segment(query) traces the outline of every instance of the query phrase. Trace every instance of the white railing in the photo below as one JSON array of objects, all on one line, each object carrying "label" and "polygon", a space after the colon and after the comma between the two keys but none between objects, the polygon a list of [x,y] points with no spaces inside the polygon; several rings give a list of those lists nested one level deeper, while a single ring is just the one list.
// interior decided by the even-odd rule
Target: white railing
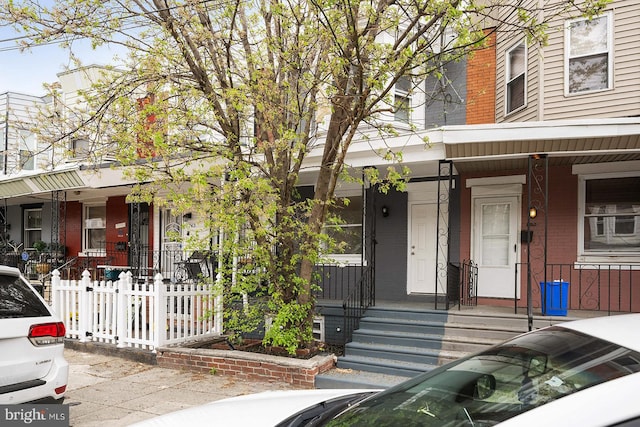
[{"label": "white railing", "polygon": [[135,347],[154,351],[157,347],[170,344],[176,344],[205,336],[220,336],[222,329],[222,321],[220,297],[214,295],[212,285],[201,283],[165,284],[160,274],[155,275],[153,283],[134,283],[130,272],[123,272],[116,281],[92,280],[89,272],[84,270],[81,280],[61,280],[59,270],[53,270],[51,280],[51,304],[54,310],[62,319],[65,324],[67,338],[77,339],[81,342],[93,341],[113,344],[119,347]]}]

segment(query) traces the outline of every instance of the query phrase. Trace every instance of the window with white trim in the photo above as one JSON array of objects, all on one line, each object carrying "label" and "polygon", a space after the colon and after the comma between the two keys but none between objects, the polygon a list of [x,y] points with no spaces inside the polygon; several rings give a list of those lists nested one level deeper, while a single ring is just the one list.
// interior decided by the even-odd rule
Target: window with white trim
[{"label": "window with white trim", "polygon": [[42,241],[42,208],[35,208],[33,209],[24,209],[24,247],[27,249],[33,249],[36,241]]},{"label": "window with white trim", "polygon": [[506,114],[509,114],[520,109],[525,106],[526,100],[526,90],[527,50],[524,41],[509,49],[506,53],[506,100],[505,104],[506,110]]},{"label": "window with white trim", "polygon": [[612,26],[612,14],[608,13],[592,19],[581,19],[569,21],[565,31],[565,40],[567,56],[565,63],[565,93],[569,95],[608,89],[612,87],[612,54],[611,50]]},{"label": "window with white trim", "polygon": [[394,106],[394,120],[405,123],[409,123],[410,119],[411,98],[410,94],[412,87],[411,79],[407,77],[400,77],[395,85]]},{"label": "window with white trim", "polygon": [[340,218],[340,224],[336,225],[328,224],[323,228],[323,233],[327,235],[336,242],[340,250],[338,253],[330,254],[324,254],[329,258],[338,261],[354,263],[361,262],[363,246],[363,198],[362,194],[358,194],[342,197],[338,197],[336,203],[330,209],[329,215],[334,215]]},{"label": "window with white trim", "polygon": [[584,187],[583,241],[583,255],[619,256],[640,255],[640,176],[625,177],[600,179],[585,179],[583,183]]},{"label": "window with white trim", "polygon": [[105,250],[106,238],[106,206],[105,202],[100,204],[84,204],[84,224],[83,247],[83,252],[101,252]]},{"label": "window with white trim", "polygon": [[37,166],[37,147],[35,134],[27,130],[19,130],[19,152],[20,170],[35,170]]}]

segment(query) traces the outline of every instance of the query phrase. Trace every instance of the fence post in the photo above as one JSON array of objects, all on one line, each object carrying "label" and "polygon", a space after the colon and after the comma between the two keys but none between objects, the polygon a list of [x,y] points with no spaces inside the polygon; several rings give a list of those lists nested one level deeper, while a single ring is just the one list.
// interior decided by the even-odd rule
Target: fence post
[{"label": "fence post", "polygon": [[[117,347],[120,348],[126,347],[126,338],[128,335],[127,323],[126,321],[128,309],[126,302],[127,300],[126,290],[128,282],[130,282],[131,274],[130,272],[121,272],[116,283],[117,290],[116,291],[116,310],[117,316],[116,323],[116,327]],[[130,281],[126,281],[128,277]]]},{"label": "fence post", "polygon": [[158,347],[162,346],[166,340],[167,313],[166,290],[166,286],[164,283],[162,274],[158,273],[154,276],[153,289],[154,306],[153,319],[153,339],[154,347],[153,352],[156,352]]},{"label": "fence post", "polygon": [[59,307],[59,295],[58,295],[60,284],[60,273],[58,269],[54,269],[51,275],[51,306],[54,313],[64,321],[63,317],[64,313],[61,312],[61,307]]},{"label": "fence post", "polygon": [[84,342],[90,341],[88,337],[89,332],[88,327],[91,323],[93,317],[89,305],[89,292],[92,290],[91,275],[89,271],[85,269],[82,274],[81,282],[78,289],[79,295],[79,314],[78,319],[79,341]]},{"label": "fence post", "polygon": [[211,289],[213,289],[213,295],[209,294],[208,299],[213,301],[213,305],[209,304],[212,309],[213,323],[213,332],[217,334],[222,335],[224,330],[223,323],[223,316],[224,304],[223,300],[224,294],[224,286],[222,281],[222,277],[221,273],[218,273],[214,284]]}]

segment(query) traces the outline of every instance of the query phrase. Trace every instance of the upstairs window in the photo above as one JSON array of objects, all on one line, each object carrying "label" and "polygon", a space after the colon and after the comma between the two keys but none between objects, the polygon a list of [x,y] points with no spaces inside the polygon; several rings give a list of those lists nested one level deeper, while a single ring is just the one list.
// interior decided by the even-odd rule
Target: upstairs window
[{"label": "upstairs window", "polygon": [[525,106],[526,100],[526,80],[527,58],[526,60],[527,51],[525,43],[523,41],[506,52],[506,115],[518,110]]},{"label": "upstairs window", "polygon": [[612,15],[609,13],[591,20],[583,19],[570,21],[566,28],[565,38],[567,57],[565,71],[565,91],[568,95],[609,89],[612,85],[612,57],[611,48],[612,26]]},{"label": "upstairs window", "polygon": [[395,83],[394,110],[394,120],[405,123],[409,123],[410,119],[411,97],[410,98],[411,86],[411,80],[407,77],[402,77]]},{"label": "upstairs window", "polygon": [[69,144],[69,151],[72,159],[86,159],[90,156],[92,148],[89,140],[83,139],[72,139]]},{"label": "upstairs window", "polygon": [[35,170],[37,165],[37,161],[36,150],[37,150],[35,134],[29,131],[25,130],[19,130],[19,144],[20,170]]}]

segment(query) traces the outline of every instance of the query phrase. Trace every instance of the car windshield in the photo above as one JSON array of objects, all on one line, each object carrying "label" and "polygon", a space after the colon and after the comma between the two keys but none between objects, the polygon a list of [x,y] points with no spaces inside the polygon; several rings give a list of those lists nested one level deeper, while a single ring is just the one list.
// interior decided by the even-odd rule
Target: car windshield
[{"label": "car windshield", "polygon": [[640,353],[616,345],[584,334],[560,327],[551,327],[521,336],[488,350],[437,369],[389,389],[351,408],[323,425],[330,426],[403,426],[484,426],[493,425],[531,409],[567,395],[597,384],[629,374],[640,370]]},{"label": "car windshield", "polygon": [[35,295],[33,290],[18,276],[0,274],[0,318],[12,318],[49,316],[50,314],[44,303]]}]

